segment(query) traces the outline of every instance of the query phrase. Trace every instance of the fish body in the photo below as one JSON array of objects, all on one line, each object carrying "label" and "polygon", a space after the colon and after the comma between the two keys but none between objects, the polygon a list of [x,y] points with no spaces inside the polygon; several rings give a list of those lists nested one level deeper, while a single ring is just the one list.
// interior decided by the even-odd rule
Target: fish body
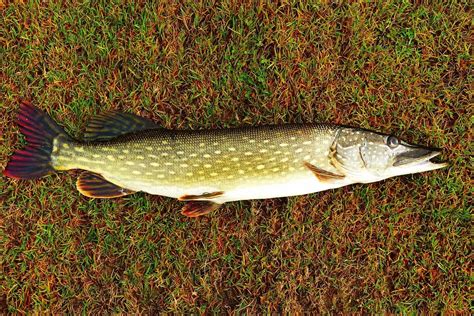
[{"label": "fish body", "polygon": [[[112,112],[93,118],[85,132],[83,141],[73,140],[43,112],[28,104],[22,104],[19,116],[20,129],[26,136],[31,145],[13,156],[4,172],[7,176],[21,178],[39,177],[54,171],[77,169],[86,170],[78,179],[77,186],[80,192],[91,197],[118,197],[140,191],[189,201],[183,209],[184,215],[197,216],[207,213],[228,201],[271,198],[306,194],[336,188],[355,183],[370,183],[403,174],[432,170],[444,167],[446,163],[434,163],[430,159],[439,154],[439,150],[427,147],[411,145],[399,140],[395,137],[361,129],[327,124],[295,124],[208,130],[170,130],[161,128],[152,122],[134,115]],[[36,164],[40,162],[34,171],[29,170]]]},{"label": "fish body", "polygon": [[337,132],[336,126],[312,124],[310,125],[287,125],[246,128],[192,131],[157,129],[143,131],[126,135],[110,141],[86,143],[70,142],[58,142],[57,149],[52,156],[53,167],[57,170],[82,169],[100,174],[109,181],[128,189],[176,198],[186,195],[200,195],[206,192],[225,192],[212,200],[220,203],[238,200],[259,199],[306,194],[341,186],[350,183],[350,179],[322,182],[305,166],[305,162],[334,173],[339,171],[328,161],[329,149]]}]

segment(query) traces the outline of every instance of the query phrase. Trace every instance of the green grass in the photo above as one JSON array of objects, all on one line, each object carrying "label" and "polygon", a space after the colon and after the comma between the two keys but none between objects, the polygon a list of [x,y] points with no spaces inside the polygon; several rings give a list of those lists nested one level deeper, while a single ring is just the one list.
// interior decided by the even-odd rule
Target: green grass
[{"label": "green grass", "polygon": [[213,214],[193,220],[179,215],[180,201],[138,193],[122,199],[90,200],[79,194],[74,187],[76,172],[58,174],[34,181],[18,181],[0,177],[1,233],[0,312],[157,312],[280,312],[284,311],[401,313],[419,310],[432,313],[454,311],[469,313],[472,296],[472,147],[474,115],[472,105],[472,10],[466,2],[451,1],[447,4],[413,5],[405,1],[335,5],[292,1],[288,4],[236,5],[226,1],[217,5],[191,2],[182,6],[164,0],[155,6],[139,0],[134,5],[119,1],[54,3],[21,1],[1,7],[1,44],[0,152],[2,168],[20,139],[14,120],[20,99],[29,100],[46,110],[74,136],[79,137],[89,117],[107,109],[120,109],[152,118],[169,128],[206,128],[275,123],[323,121],[364,127],[399,135],[409,141],[442,147],[451,167],[439,171],[396,178],[369,185],[357,185],[301,197],[229,203]]}]

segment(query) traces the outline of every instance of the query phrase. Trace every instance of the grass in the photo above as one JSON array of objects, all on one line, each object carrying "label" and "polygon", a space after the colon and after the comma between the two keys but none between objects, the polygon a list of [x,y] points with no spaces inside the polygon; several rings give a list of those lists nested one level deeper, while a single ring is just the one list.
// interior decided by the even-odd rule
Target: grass
[{"label": "grass", "polygon": [[21,138],[13,122],[20,98],[32,101],[59,121],[72,136],[79,137],[89,117],[107,109],[120,109],[155,119],[167,128],[206,128],[275,123],[324,121],[363,127],[396,134],[409,141],[442,147],[451,167],[439,171],[395,178],[369,185],[357,185],[300,197],[228,203],[218,212],[193,220],[179,215],[180,201],[138,193],[122,199],[90,200],[80,195],[74,187],[76,172],[64,173],[33,181],[19,181],[0,177],[1,235],[0,311],[5,312],[133,313],[172,312],[274,312],[293,311],[332,312],[407,313],[417,310],[432,313],[453,311],[470,313],[472,294],[472,142],[473,134],[471,29],[473,16],[467,1],[413,5],[406,1],[356,2],[341,5],[292,1],[279,4],[238,4],[233,0],[215,4],[190,1],[184,6],[165,0],[153,5],[143,1],[64,2],[16,1],[1,5],[1,47],[0,152],[2,168]]}]

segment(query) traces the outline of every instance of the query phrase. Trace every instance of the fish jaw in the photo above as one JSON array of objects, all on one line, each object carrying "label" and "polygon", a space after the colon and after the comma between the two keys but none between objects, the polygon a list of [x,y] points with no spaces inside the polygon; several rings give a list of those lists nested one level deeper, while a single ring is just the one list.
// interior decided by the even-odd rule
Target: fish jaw
[{"label": "fish jaw", "polygon": [[450,164],[447,162],[438,162],[432,159],[438,157],[441,153],[441,149],[423,149],[428,151],[420,152],[420,156],[416,159],[411,160],[413,161],[408,161],[404,164],[401,163],[402,159],[396,159],[394,165],[389,172],[393,175],[390,176],[396,176],[408,174],[412,174],[424,172],[431,171],[447,167]]}]

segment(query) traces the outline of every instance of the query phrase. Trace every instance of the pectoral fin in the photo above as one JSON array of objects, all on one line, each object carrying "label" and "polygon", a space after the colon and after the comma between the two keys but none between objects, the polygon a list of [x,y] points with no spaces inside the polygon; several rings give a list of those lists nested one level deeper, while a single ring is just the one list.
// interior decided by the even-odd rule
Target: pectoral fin
[{"label": "pectoral fin", "polygon": [[186,216],[191,217],[196,217],[204,215],[209,213],[217,209],[222,205],[220,204],[209,201],[191,201],[186,203],[186,205],[182,208],[181,213]]},{"label": "pectoral fin", "polygon": [[86,171],[81,174],[77,180],[76,185],[79,192],[86,196],[94,198],[113,198],[123,196],[134,193],[134,191],[123,188],[112,183],[108,181],[98,174]]},{"label": "pectoral fin", "polygon": [[345,178],[345,175],[338,174],[327,171],[319,168],[307,162],[304,162],[305,167],[309,169],[318,179],[319,181],[324,182],[329,182],[335,180],[339,180]]}]

